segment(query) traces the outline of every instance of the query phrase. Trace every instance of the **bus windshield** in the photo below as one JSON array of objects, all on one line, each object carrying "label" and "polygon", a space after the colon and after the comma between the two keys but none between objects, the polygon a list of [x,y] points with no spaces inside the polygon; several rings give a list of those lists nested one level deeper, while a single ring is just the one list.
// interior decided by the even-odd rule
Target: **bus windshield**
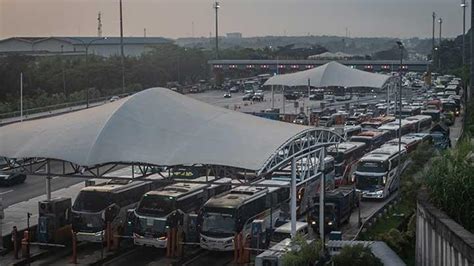
[{"label": "bus windshield", "polygon": [[138,214],[143,215],[164,216],[170,213],[175,210],[175,199],[172,197],[156,195],[145,195],[140,202],[137,211]]},{"label": "bus windshield", "polygon": [[75,201],[73,206],[73,210],[77,211],[88,212],[97,212],[101,211],[105,209],[112,204],[113,204],[113,200],[110,193],[106,192],[88,191],[81,191],[77,197]]},{"label": "bus windshield", "polygon": [[220,209],[218,210],[206,210],[203,215],[202,232],[220,233],[233,233],[235,230],[235,224],[234,209]]},{"label": "bus windshield", "polygon": [[357,171],[360,172],[381,173],[383,173],[387,171],[386,166],[381,162],[372,162],[368,161],[366,162],[360,162],[357,167]]},{"label": "bus windshield", "polygon": [[356,175],[356,188],[362,190],[374,190],[379,189],[384,187],[381,185],[383,178],[383,176],[370,176]]}]

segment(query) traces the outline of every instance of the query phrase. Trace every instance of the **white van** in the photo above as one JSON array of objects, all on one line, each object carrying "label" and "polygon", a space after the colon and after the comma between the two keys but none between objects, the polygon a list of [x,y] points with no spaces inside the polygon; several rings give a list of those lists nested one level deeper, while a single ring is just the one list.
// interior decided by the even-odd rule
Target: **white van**
[{"label": "white van", "polygon": [[[287,238],[291,238],[291,222],[288,222],[276,228],[272,235],[270,239],[270,246],[273,246],[278,243]],[[296,233],[303,236],[305,238],[307,238],[308,234],[308,224],[305,222],[301,222],[297,221],[296,224]]]}]

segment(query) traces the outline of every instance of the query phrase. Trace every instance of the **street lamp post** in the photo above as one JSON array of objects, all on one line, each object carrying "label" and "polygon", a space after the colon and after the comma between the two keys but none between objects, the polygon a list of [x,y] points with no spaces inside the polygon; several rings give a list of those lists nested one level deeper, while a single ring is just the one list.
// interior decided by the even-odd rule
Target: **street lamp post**
[{"label": "street lamp post", "polygon": [[[402,78],[403,58],[403,54],[404,46],[402,42],[398,41],[397,40],[397,44],[400,50],[400,57],[399,78],[399,119],[398,138],[399,138],[398,145],[398,154],[399,152],[398,159],[398,165],[399,169],[402,169],[401,164],[401,130],[402,110]],[[400,188],[400,182],[398,182],[398,188]],[[401,173],[396,173],[399,174]]]},{"label": "street lamp post", "polygon": [[124,95],[125,91],[125,76],[124,57],[124,52],[123,33],[123,21],[122,4],[122,0],[119,1],[120,11],[120,36],[121,54],[121,63],[122,81],[122,92]]},{"label": "street lamp post", "polygon": [[466,24],[465,26],[466,12],[466,6],[467,8],[466,0],[462,0],[461,7],[463,10],[463,27],[462,44],[462,62],[464,66],[466,63],[465,42],[465,35],[466,29],[465,31]]},{"label": "street lamp post", "polygon": [[436,18],[436,14],[434,11],[432,14],[432,58],[433,56],[432,60],[434,58],[435,42],[435,26]]},{"label": "street lamp post", "polygon": [[219,59],[219,55],[218,40],[218,10],[220,7],[219,3],[220,2],[216,1],[213,7],[215,10],[215,41],[216,59]]},{"label": "street lamp post", "polygon": [[[77,38],[73,38],[76,40],[80,42],[84,46],[85,50],[85,59],[86,69],[88,66],[88,52],[90,45],[91,45],[95,42],[101,40],[105,40],[108,38],[106,37],[102,37],[100,38],[92,39],[92,40],[86,43],[84,40]],[[89,89],[87,86],[86,91],[86,108],[89,108]]]},{"label": "street lamp post", "polygon": [[438,69],[441,69],[441,50],[442,34],[442,27],[443,19],[441,18],[438,19],[439,27],[439,45],[438,62]]}]

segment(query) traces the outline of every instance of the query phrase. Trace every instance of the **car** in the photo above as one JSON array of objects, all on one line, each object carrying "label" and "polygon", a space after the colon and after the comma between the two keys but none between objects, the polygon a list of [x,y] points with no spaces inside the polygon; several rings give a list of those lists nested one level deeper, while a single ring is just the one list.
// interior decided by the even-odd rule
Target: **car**
[{"label": "car", "polygon": [[19,172],[10,173],[0,172],[0,186],[12,186],[12,185],[24,183],[26,179],[26,174]]},{"label": "car", "polygon": [[285,99],[288,100],[295,100],[299,99],[300,95],[296,93],[285,93],[284,96]]},{"label": "car", "polygon": [[250,93],[248,93],[246,94],[242,97],[243,102],[244,101],[248,101],[252,100],[252,99],[254,95]]},{"label": "car", "polygon": [[255,92],[252,98],[253,101],[263,101],[264,99],[264,93],[262,91],[259,91]]},{"label": "car", "polygon": [[113,102],[120,99],[120,97],[118,96],[112,96],[109,100],[109,102]]},{"label": "car", "polygon": [[235,93],[239,92],[239,88],[236,86],[234,86],[230,88],[229,91],[231,93]]},{"label": "car", "polygon": [[224,96],[224,98],[231,98],[232,97],[231,93],[225,93]]}]

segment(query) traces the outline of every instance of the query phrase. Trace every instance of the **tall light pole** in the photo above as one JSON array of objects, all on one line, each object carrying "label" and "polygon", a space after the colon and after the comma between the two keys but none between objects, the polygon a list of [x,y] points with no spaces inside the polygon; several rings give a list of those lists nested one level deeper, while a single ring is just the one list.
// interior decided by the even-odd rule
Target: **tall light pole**
[{"label": "tall light pole", "polygon": [[462,0],[461,7],[463,10],[463,27],[462,44],[462,62],[464,66],[466,63],[465,43],[465,38],[466,32],[465,34],[466,28],[465,30],[466,24],[465,26],[466,11],[467,3],[466,5],[466,0]]},{"label": "tall light pole", "polygon": [[443,21],[442,18],[440,18],[438,19],[439,27],[439,43],[438,47],[439,45],[438,56],[438,69],[441,69],[441,50],[442,34],[442,25]]},{"label": "tall light pole", "polygon": [[439,46],[441,46],[442,36],[442,27],[443,19],[441,18],[438,19],[439,27]]},{"label": "tall light pole", "polygon": [[435,28],[436,18],[436,14],[434,11],[432,14],[432,59],[434,59],[435,45]]},{"label": "tall light pole", "polygon": [[120,8],[120,36],[121,54],[121,63],[122,81],[122,93],[125,93],[125,76],[124,57],[124,52],[123,33],[123,21],[122,4],[122,0],[119,0]]},{"label": "tall light pole", "polygon": [[220,7],[219,3],[220,2],[216,1],[213,7],[215,10],[215,45],[216,59],[219,59],[218,39],[218,10]]},{"label": "tall light pole", "polygon": [[[404,46],[402,42],[398,41],[397,40],[397,44],[400,50],[400,57],[399,78],[399,119],[398,138],[399,138],[398,147],[399,154],[398,159],[398,164],[400,170],[401,168],[401,155],[400,157],[401,151],[401,130],[402,110],[402,78],[403,58],[403,54]],[[398,188],[400,188],[400,181],[398,184]]]},{"label": "tall light pole", "polygon": [[[78,41],[84,46],[85,50],[85,59],[86,69],[88,66],[88,52],[90,45],[97,41],[109,39],[106,37],[103,37],[99,38],[93,39],[86,43],[85,41],[79,38],[71,38]],[[86,90],[86,108],[89,108],[89,87],[87,87]],[[87,77],[86,80],[89,80]]]}]

